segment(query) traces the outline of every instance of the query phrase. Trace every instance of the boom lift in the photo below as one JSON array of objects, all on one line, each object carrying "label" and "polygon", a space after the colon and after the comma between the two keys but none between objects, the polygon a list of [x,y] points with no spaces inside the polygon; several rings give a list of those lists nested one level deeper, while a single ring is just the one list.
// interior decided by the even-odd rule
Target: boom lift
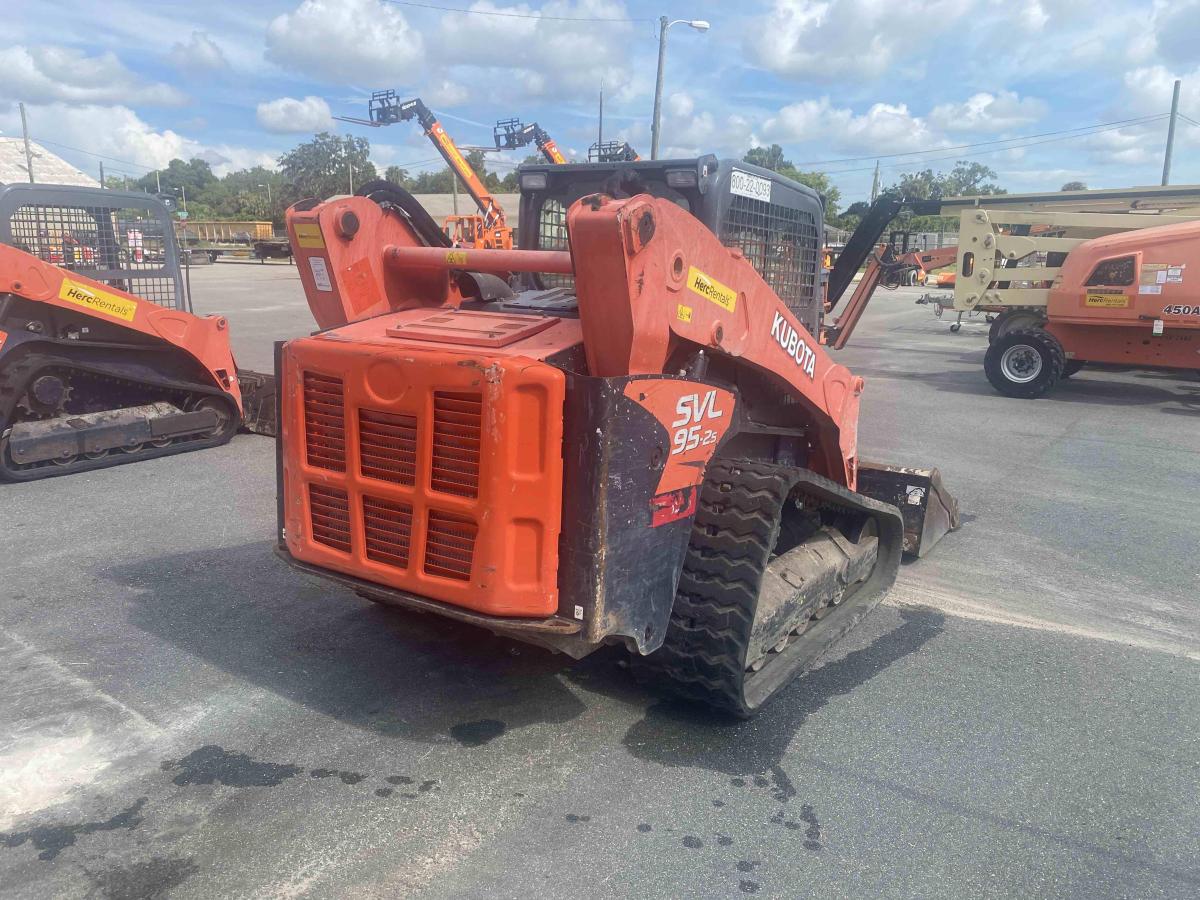
[{"label": "boom lift", "polygon": [[269,414],[273,420],[274,388],[268,377],[245,372],[241,380],[231,352],[228,322],[222,317],[200,317],[189,313],[169,214],[162,202],[147,194],[65,186],[12,185],[0,191],[0,481],[27,481],[227,443],[243,420],[243,384],[254,397],[250,417],[262,411],[262,397],[272,397]]},{"label": "boom lift", "polygon": [[[850,239],[830,274],[829,297],[831,310],[847,290],[854,273],[890,220],[905,206],[922,215],[960,215],[954,307],[958,312],[996,311],[984,371],[995,389],[1011,397],[1037,398],[1090,362],[1149,367],[1197,368],[1200,357],[1200,280],[1187,278],[1188,263],[1200,269],[1200,186],[1166,186],[1147,188],[954,198],[932,201],[909,201],[887,197],[878,200]],[[827,329],[826,338],[835,349],[845,345],[871,296],[878,274],[869,266],[842,314]]]},{"label": "boom lift", "polygon": [[369,104],[369,120],[349,120],[378,127],[416,119],[452,171],[462,182],[479,209],[479,215],[453,215],[445,218],[445,227],[455,246],[494,249],[512,249],[512,229],[507,225],[504,210],[469,164],[441,124],[419,97],[401,102],[394,90],[374,91]]},{"label": "boom lift", "polygon": [[[856,424],[864,380],[832,361],[817,342],[824,307],[818,288],[822,201],[811,189],[756,167],[711,157],[690,160],[522,167],[522,249],[488,252],[440,247],[414,200],[394,186],[373,186],[366,196],[295,204],[287,217],[306,294],[323,332],[276,345],[281,395],[279,554],[298,569],[347,586],[367,599],[446,615],[580,658],[608,642],[626,645],[641,676],[736,715],[748,716],[790,679],[811,665],[879,602],[895,578],[902,552],[924,553],[957,519],[934,471],[871,466],[859,459]],[[486,272],[521,274],[521,289],[485,296]]]},{"label": "boom lift", "polygon": [[536,123],[524,126],[518,118],[498,120],[494,128],[494,138],[497,149],[519,149],[534,143],[549,163],[556,164],[565,164],[567,161],[550,135]]}]

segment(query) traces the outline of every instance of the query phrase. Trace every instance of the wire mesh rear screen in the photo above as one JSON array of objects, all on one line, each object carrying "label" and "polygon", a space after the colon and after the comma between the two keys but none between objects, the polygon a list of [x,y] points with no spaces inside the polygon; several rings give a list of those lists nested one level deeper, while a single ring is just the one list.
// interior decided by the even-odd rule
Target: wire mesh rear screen
[{"label": "wire mesh rear screen", "polygon": [[812,212],[739,195],[734,193],[721,221],[719,237],[723,245],[739,249],[786,305],[798,315],[812,308],[818,284],[820,240],[817,222]]},{"label": "wire mesh rear screen", "polygon": [[[567,225],[567,211],[563,203],[555,199],[546,199],[539,209],[538,219],[537,248],[544,250],[567,250],[569,247]],[[539,278],[545,288],[564,288],[574,291],[574,279],[573,275],[550,273],[540,273]]]},{"label": "wire mesh rear screen", "polygon": [[15,209],[9,221],[13,245],[47,262],[73,271],[168,308],[179,308],[181,301],[181,292],[172,273],[167,267],[166,240],[174,241],[174,233],[165,234],[162,221],[145,210],[131,207],[50,205],[24,204]]}]

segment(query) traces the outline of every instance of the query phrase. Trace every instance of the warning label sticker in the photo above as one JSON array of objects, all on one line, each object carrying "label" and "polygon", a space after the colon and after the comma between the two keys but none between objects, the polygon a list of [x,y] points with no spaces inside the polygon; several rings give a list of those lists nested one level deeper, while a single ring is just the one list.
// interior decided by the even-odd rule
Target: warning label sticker
[{"label": "warning label sticker", "polygon": [[692,307],[681,304],[677,304],[677,320],[684,322],[691,322],[693,311]]},{"label": "warning label sticker", "polygon": [[333,289],[326,261],[323,257],[317,256],[309,257],[309,263],[315,285],[318,290],[325,292],[331,292]]},{"label": "warning label sticker", "polygon": [[730,312],[735,310],[737,298],[737,292],[713,279],[693,266],[689,268],[687,285],[689,289]]},{"label": "warning label sticker", "polygon": [[319,225],[312,223],[299,223],[294,226],[297,242],[301,248],[314,249],[325,249],[325,243]]},{"label": "warning label sticker", "polygon": [[463,250],[450,250],[446,252],[445,259],[446,263],[450,265],[465,265],[467,262],[467,253]]},{"label": "warning label sticker", "polygon": [[1090,307],[1113,308],[1127,308],[1130,304],[1130,299],[1127,295],[1093,292],[1088,292],[1085,297],[1085,306]]},{"label": "warning label sticker", "polygon": [[96,288],[89,288],[64,277],[59,292],[59,299],[127,322],[134,320],[138,305],[137,301],[119,296]]}]

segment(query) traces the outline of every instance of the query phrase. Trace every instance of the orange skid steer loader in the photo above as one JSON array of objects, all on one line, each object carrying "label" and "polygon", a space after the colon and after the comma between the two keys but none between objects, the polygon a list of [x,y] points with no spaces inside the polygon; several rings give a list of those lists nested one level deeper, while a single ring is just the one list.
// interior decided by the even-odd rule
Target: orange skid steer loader
[{"label": "orange skid steer loader", "polygon": [[30,481],[218,445],[229,441],[240,425],[274,406],[271,377],[238,371],[231,351],[228,321],[220,316],[201,317],[190,313],[169,214],[162,202],[146,194],[41,184],[10,186],[0,191],[0,481]]},{"label": "orange skid steer loader", "polygon": [[296,204],[287,216],[304,286],[322,332],[276,345],[279,392],[279,554],[301,570],[333,580],[374,601],[443,614],[579,657],[613,641],[629,648],[638,671],[683,695],[745,717],[850,630],[889,591],[905,548],[920,554],[956,523],[956,510],[933,471],[867,466],[858,459],[857,423],[864,382],[818,346],[821,199],[804,186],[751,166],[707,157],[698,160],[523,167],[522,250],[465,250],[446,247],[441,231],[408,194],[383,182],[365,186],[367,196]]}]

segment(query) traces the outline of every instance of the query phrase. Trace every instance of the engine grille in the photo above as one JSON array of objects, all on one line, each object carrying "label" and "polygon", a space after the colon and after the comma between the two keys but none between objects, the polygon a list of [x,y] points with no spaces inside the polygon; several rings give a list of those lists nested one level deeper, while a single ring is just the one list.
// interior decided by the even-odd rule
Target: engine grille
[{"label": "engine grille", "polygon": [[476,393],[456,392],[435,392],[432,455],[430,475],[431,490],[467,497],[477,497],[479,488],[481,424],[482,420],[482,396]]},{"label": "engine grille", "polygon": [[428,516],[424,570],[428,574],[465,581],[469,581],[478,527],[473,521],[459,516],[431,509]]},{"label": "engine grille", "polygon": [[413,486],[415,482],[417,446],[417,420],[414,416],[390,413],[366,409],[359,409],[359,436],[360,470],[364,476],[403,485]]},{"label": "engine grille", "polygon": [[313,540],[347,553],[351,552],[351,533],[348,495],[346,491],[321,485],[309,484],[309,500]]},{"label": "engine grille", "polygon": [[309,465],[337,472],[346,472],[345,425],[343,383],[341,379],[309,372],[304,372],[304,406],[306,457]]},{"label": "engine grille", "polygon": [[369,559],[397,568],[404,569],[408,567],[411,546],[413,511],[410,505],[388,501],[365,495],[362,499],[366,554]]}]

